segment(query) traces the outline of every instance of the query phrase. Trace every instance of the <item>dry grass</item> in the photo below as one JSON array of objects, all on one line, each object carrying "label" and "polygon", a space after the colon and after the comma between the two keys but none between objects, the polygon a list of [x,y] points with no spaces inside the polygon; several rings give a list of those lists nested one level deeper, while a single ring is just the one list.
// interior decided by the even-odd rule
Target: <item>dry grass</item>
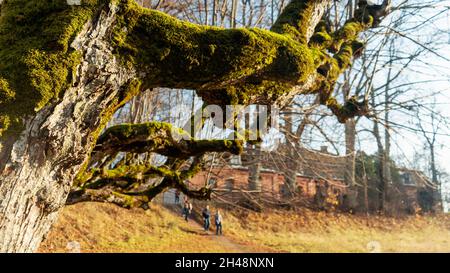
[{"label": "dry grass", "polygon": [[256,213],[237,213],[233,216],[228,217],[228,227],[230,236],[237,241],[244,242],[249,241],[272,248],[277,251],[298,252],[425,252],[450,252],[450,217],[446,215],[433,217],[427,216],[415,216],[398,219],[376,216],[368,217],[301,210],[300,213],[273,211],[262,214]]},{"label": "dry grass", "polygon": [[39,252],[66,252],[68,243],[74,241],[80,243],[82,252],[192,252],[232,252],[236,250],[229,246],[218,244],[214,241],[214,236],[205,235],[195,226],[186,223],[181,216],[176,215],[163,208],[156,206],[147,211],[137,209],[133,210],[127,210],[110,204],[86,203],[67,207],[63,211],[57,223],[53,228],[48,237],[41,245]]},{"label": "dry grass", "polygon": [[373,249],[385,252],[450,252],[450,220],[448,216],[430,217],[419,216],[397,219],[382,217],[373,217],[369,218],[350,215],[301,210],[300,212],[270,211],[264,213],[232,212],[224,212],[224,230],[226,237],[221,238],[203,233],[197,225],[185,223],[181,217],[159,206],[154,206],[149,211],[124,209],[108,204],[78,204],[66,208],[47,239],[41,246],[40,252],[67,252],[67,242],[75,241],[80,243],[82,252],[272,252],[369,252]]}]

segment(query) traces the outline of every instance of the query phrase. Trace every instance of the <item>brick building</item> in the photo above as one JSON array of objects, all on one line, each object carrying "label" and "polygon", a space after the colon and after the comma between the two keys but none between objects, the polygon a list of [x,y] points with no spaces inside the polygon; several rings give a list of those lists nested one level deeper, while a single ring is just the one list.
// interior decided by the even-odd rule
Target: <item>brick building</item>
[{"label": "brick building", "polygon": [[416,170],[412,170],[403,168],[398,170],[400,175],[400,182],[396,188],[397,192],[392,194],[399,197],[397,198],[400,202],[400,207],[405,210],[412,212],[418,211],[418,210],[427,212],[434,211],[441,211],[441,203],[438,189],[423,173]]},{"label": "brick building", "polygon": [[[252,189],[249,183],[253,165],[251,151],[247,150],[242,156],[235,156],[228,160],[226,164],[218,164],[209,170],[200,172],[188,182],[192,188],[197,188],[207,184],[215,188],[217,194],[228,201],[239,201],[247,195],[257,192],[261,196],[281,200],[286,194],[285,177],[286,159],[281,156],[279,152],[275,153],[269,152],[260,152],[258,161],[263,166],[258,170],[259,184],[258,190]],[[345,193],[346,187],[344,179],[345,162],[345,158],[329,154],[324,148],[320,151],[314,151],[302,148],[301,155],[295,159],[299,162],[296,177],[296,182],[297,190],[304,199],[312,201],[318,196],[318,192],[326,191],[325,196],[335,196],[337,199]]]},{"label": "brick building", "polygon": [[[295,161],[295,180],[298,196],[317,207],[326,208],[331,205],[340,206],[345,209],[345,201],[350,188],[345,180],[347,176],[348,167],[348,157],[333,155],[327,151],[326,146],[319,150],[311,150],[301,147],[294,158],[287,158],[279,148],[276,152],[267,152],[259,151],[258,160],[254,160],[254,150],[246,150],[242,156],[233,156],[221,164],[215,164],[210,170],[202,171],[188,182],[192,188],[198,188],[207,184],[214,188],[216,194],[214,199],[217,201],[224,200],[228,202],[237,202],[249,199],[247,198],[257,192],[259,197],[275,200],[283,200],[286,196],[286,169],[293,166],[289,161]],[[419,211],[440,211],[440,200],[438,192],[426,176],[416,170],[398,169],[399,177],[389,190],[391,207],[397,212],[402,213],[406,212],[411,213]],[[369,185],[369,211],[376,211],[378,207],[378,181],[372,181],[373,185]],[[358,198],[356,211],[365,211],[363,187],[357,184],[358,192]],[[262,165],[257,172],[259,187],[252,187],[250,182],[255,162]]]}]

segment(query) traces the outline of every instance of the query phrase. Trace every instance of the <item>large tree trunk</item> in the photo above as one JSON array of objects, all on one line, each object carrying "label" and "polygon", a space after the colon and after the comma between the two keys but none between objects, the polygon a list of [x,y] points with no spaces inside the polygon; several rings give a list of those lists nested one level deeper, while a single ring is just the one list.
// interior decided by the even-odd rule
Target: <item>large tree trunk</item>
[{"label": "large tree trunk", "polygon": [[31,252],[35,250],[56,219],[60,208],[64,206],[74,178],[80,169],[93,145],[92,133],[100,127],[104,116],[103,109],[109,109],[117,104],[117,100],[121,95],[121,88],[135,73],[118,65],[106,41],[116,9],[112,8],[108,11],[103,12],[95,22],[89,22],[81,33],[71,45],[83,53],[83,61],[78,70],[78,74],[72,87],[65,91],[63,98],[59,102],[49,105],[27,120],[26,127],[17,139],[8,139],[2,142],[1,157],[3,163],[0,170],[0,252]]}]

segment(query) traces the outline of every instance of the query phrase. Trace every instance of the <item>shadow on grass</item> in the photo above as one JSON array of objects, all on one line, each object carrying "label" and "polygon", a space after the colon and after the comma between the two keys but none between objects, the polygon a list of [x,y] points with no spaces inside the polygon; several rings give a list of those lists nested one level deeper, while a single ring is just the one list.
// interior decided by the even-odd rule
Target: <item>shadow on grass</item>
[{"label": "shadow on grass", "polygon": [[197,230],[195,230],[183,227],[179,227],[180,230],[187,233],[199,235],[206,236],[208,236],[211,235],[201,229]]}]

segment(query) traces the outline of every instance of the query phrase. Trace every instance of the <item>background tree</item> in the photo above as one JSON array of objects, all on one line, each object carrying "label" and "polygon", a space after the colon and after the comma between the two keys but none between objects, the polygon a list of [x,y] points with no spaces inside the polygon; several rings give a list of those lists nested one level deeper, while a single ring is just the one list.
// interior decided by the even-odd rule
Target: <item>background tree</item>
[{"label": "background tree", "polygon": [[[294,129],[304,123],[303,119],[308,120],[303,137],[297,140],[298,144],[317,149],[323,145],[330,145],[336,154],[347,155],[358,149],[378,154],[382,163],[377,165],[379,178],[376,189],[369,189],[378,193],[378,210],[382,212],[388,209],[389,187],[392,183],[389,165],[395,157],[403,167],[413,167],[406,152],[412,148],[403,143],[405,134],[418,134],[417,125],[406,126],[406,121],[411,118],[415,120],[413,108],[427,115],[430,98],[442,96],[448,91],[445,87],[432,89],[427,97],[423,95],[428,85],[439,86],[439,82],[445,82],[449,79],[444,72],[428,73],[428,69],[435,71],[443,70],[440,62],[447,63],[443,48],[448,40],[444,24],[448,7],[437,1],[426,2],[416,1],[393,1],[392,8],[396,12],[377,27],[366,32],[362,38],[367,40],[366,50],[339,79],[334,90],[334,95],[344,101],[349,95],[367,98],[371,105],[370,119],[355,117],[353,127],[351,120],[347,121],[347,126],[337,125],[319,105],[311,116],[303,109],[309,109],[304,102],[286,111],[292,115]],[[353,1],[335,2],[327,15],[328,21],[337,23],[345,21],[357,3]],[[355,181],[353,168],[355,159],[349,156],[347,178],[348,184],[354,184],[360,195],[364,195],[364,185],[350,181]],[[302,157],[293,151],[294,156],[286,155],[292,163]],[[444,129],[440,128],[440,133],[444,134]],[[313,98],[310,105],[315,103]]]}]

